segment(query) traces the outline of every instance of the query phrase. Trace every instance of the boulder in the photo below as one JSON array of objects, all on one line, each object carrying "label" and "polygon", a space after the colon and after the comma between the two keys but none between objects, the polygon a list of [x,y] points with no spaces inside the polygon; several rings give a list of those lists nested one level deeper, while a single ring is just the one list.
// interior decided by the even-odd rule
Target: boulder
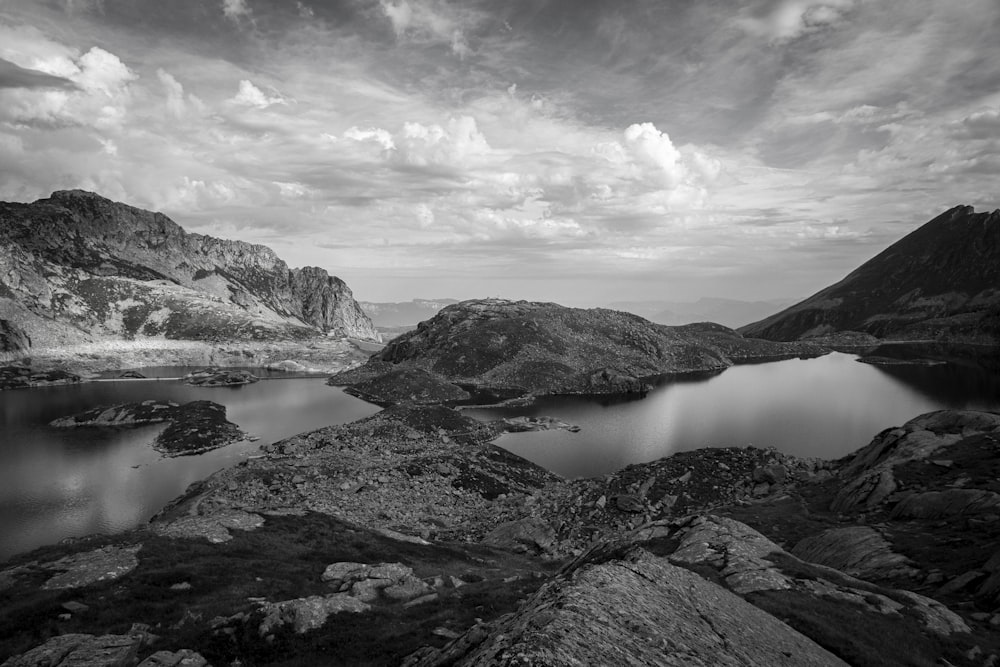
[{"label": "boulder", "polygon": [[553,545],[556,535],[554,529],[543,520],[533,516],[500,524],[483,538],[483,543],[489,545],[521,552],[529,551],[544,552]]},{"label": "boulder", "polygon": [[23,654],[11,658],[4,662],[2,667],[133,667],[138,661],[138,654],[143,642],[142,635],[107,635],[97,636],[86,634],[66,634],[54,637]]},{"label": "boulder", "polygon": [[360,613],[370,610],[370,605],[345,593],[339,593],[325,596],[313,596],[265,604],[262,609],[264,617],[258,628],[259,634],[264,637],[280,626],[290,625],[296,633],[300,634],[323,627],[330,615],[341,613]]},{"label": "boulder", "polygon": [[729,592],[680,567],[638,548],[604,562],[579,561],[541,588],[514,613],[489,626],[476,626],[441,650],[427,650],[404,661],[406,667],[547,665],[553,667],[584,665],[684,665],[690,667],[751,667],[755,666],[840,667],[847,664],[780,621]]},{"label": "boulder", "polygon": [[908,558],[893,551],[892,546],[877,529],[865,526],[830,529],[819,534],[805,538],[797,543],[790,552],[803,560],[837,569],[853,576],[865,579],[880,579],[901,576],[914,576],[918,572]]},{"label": "boulder", "polygon": [[137,554],[141,548],[141,544],[131,546],[107,546],[87,552],[75,554],[44,564],[43,569],[62,571],[47,580],[42,587],[46,589],[72,589],[117,579],[133,571],[138,565]]}]

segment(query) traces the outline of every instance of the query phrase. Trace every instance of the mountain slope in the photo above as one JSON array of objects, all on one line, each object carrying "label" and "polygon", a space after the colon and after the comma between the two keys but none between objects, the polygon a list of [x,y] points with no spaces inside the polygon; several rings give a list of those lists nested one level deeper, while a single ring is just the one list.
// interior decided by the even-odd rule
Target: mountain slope
[{"label": "mountain slope", "polygon": [[522,393],[604,393],[643,392],[647,386],[641,379],[662,374],[723,369],[741,361],[815,354],[819,351],[807,345],[746,340],[734,331],[715,324],[701,324],[675,328],[654,324],[633,314],[603,309],[575,309],[551,303],[487,299],[466,301],[445,308],[418,328],[393,340],[362,367],[333,376],[332,384],[356,384],[401,368],[422,368],[448,381]]},{"label": "mountain slope", "polygon": [[344,282],[315,267],[292,270],[268,247],[189,233],[164,215],[113,202],[98,195],[81,191],[62,191],[31,204],[0,203],[0,317],[17,322],[36,342],[55,344],[93,339],[151,336],[194,340],[299,339],[326,333],[376,339],[377,334]]},{"label": "mountain slope", "polygon": [[843,331],[862,331],[882,338],[915,339],[933,338],[957,341],[994,342],[1000,340],[1000,211],[976,214],[971,206],[958,206],[933,219],[861,266],[842,280],[784,311],[740,329],[747,336],[786,341]]}]

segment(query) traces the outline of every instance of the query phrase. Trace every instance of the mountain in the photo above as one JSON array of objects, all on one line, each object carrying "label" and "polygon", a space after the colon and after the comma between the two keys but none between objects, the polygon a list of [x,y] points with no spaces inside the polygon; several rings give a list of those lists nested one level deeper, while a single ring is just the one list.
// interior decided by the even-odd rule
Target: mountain
[{"label": "mountain", "polygon": [[360,307],[368,316],[376,327],[394,328],[398,327],[413,326],[422,321],[429,319],[446,306],[458,303],[456,299],[414,299],[407,302],[359,302]]},{"label": "mountain", "polygon": [[377,340],[377,333],[343,281],[314,266],[292,270],[268,247],[189,233],[165,216],[112,201],[93,193],[76,190],[55,192],[50,198],[30,203],[0,203],[0,317],[16,323],[38,348],[107,339],[131,339],[147,336],[196,340],[297,340],[328,334]]},{"label": "mountain", "polygon": [[590,394],[644,392],[647,386],[643,379],[668,373],[719,370],[743,361],[817,354],[819,349],[801,345],[747,340],[731,329],[712,324],[669,327],[655,324],[633,314],[604,309],[575,309],[552,303],[486,299],[465,301],[447,307],[412,331],[395,338],[380,352],[372,356],[364,366],[335,375],[330,383],[354,385],[407,367],[428,370],[427,381],[441,380],[518,394],[532,393]]},{"label": "mountain", "polygon": [[616,302],[608,305],[613,309],[634,313],[659,324],[672,325],[680,325],[701,322],[714,322],[729,327],[735,327],[767,317],[792,302],[783,300],[763,301],[747,301],[735,299],[711,297],[703,297],[694,302],[651,301],[631,302]]},{"label": "mountain", "polygon": [[975,213],[971,206],[958,206],[947,211],[898,241],[835,284],[777,314],[739,329],[745,336],[787,341],[847,331],[863,332],[881,338],[913,340],[934,339],[956,342],[1000,342],[1000,210],[989,213]]}]

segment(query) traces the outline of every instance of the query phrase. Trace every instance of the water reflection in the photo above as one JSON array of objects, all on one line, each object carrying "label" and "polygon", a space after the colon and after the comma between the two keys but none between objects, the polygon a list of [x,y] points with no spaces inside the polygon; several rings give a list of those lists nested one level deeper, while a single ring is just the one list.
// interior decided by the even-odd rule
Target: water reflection
[{"label": "water reflection", "polygon": [[469,413],[482,418],[523,415],[550,415],[581,426],[581,432],[574,434],[561,431],[504,435],[499,441],[502,446],[566,477],[591,476],[609,473],[629,464],[654,460],[674,452],[709,446],[771,446],[793,455],[838,458],[868,443],[877,432],[928,411],[947,407],[989,409],[1000,408],[1000,395],[994,382],[984,381],[981,370],[953,366],[915,367],[877,367],[856,362],[854,356],[836,353],[819,358],[734,367],[717,376],[661,385],[643,400],[606,404],[581,398],[552,397],[526,408],[474,410]]},{"label": "water reflection", "polygon": [[[67,537],[124,530],[145,521],[194,482],[257,451],[259,445],[330,424],[343,423],[373,414],[380,409],[323,384],[322,379],[274,379],[240,387],[226,388],[192,387],[172,381],[133,381],[89,383],[80,385],[0,392],[0,558]],[[119,429],[105,428],[57,429],[46,426],[50,420],[94,407],[148,399],[186,401],[205,399],[226,405],[229,419],[261,439],[255,443],[238,443],[194,457],[164,458],[149,446],[163,425]],[[164,374],[175,377],[191,369],[165,369]]]}]

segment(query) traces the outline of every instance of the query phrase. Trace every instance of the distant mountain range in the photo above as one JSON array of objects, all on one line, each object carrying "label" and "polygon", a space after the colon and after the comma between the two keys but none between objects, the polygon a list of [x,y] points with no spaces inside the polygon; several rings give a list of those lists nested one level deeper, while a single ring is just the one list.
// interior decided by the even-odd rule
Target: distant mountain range
[{"label": "distant mountain range", "polygon": [[745,336],[787,341],[851,331],[861,332],[883,339],[908,340],[932,340],[960,343],[1000,343],[1000,210],[977,214],[971,206],[957,206],[938,216],[903,238],[861,266],[839,282],[776,314],[740,328]]},{"label": "distant mountain range", "polygon": [[419,322],[432,318],[439,311],[445,307],[460,302],[455,299],[415,299],[405,302],[359,302],[360,306],[376,327],[394,328],[415,326]]},{"label": "distant mountain range", "polygon": [[[291,269],[268,247],[186,232],[166,216],[117,203],[93,193],[75,190],[58,192],[34,203],[0,203],[0,320],[7,320],[3,330],[20,332],[22,348],[25,335],[37,347],[69,345],[104,340],[156,337],[192,340],[295,340],[330,334],[377,340],[378,334],[344,282],[319,268]],[[4,336],[13,342],[14,332]]]}]

